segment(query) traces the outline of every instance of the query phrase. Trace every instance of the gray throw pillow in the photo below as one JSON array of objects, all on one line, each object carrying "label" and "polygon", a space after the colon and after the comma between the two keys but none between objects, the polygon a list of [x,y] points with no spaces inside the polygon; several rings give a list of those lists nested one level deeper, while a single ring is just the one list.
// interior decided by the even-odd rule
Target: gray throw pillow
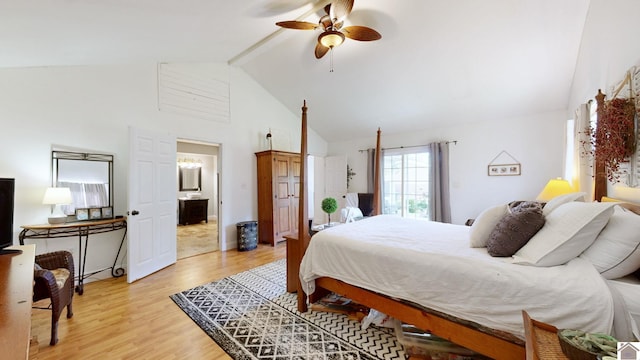
[{"label": "gray throw pillow", "polygon": [[508,204],[508,208],[510,212],[516,212],[532,210],[538,210],[542,212],[543,207],[544,203],[532,201],[514,201]]},{"label": "gray throw pillow", "polygon": [[500,257],[505,257],[512,256],[532,238],[544,225],[545,219],[540,208],[534,206],[530,208],[520,209],[517,211],[513,211],[506,215],[500,220],[491,233],[487,242],[487,251],[491,256]]}]

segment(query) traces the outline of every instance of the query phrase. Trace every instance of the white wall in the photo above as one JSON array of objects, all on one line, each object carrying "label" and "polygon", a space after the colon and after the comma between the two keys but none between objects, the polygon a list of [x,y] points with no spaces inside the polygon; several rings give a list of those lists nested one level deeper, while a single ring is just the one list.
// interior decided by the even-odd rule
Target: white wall
[{"label": "white wall", "polygon": [[[21,68],[0,69],[0,118],[4,127],[0,135],[0,177],[12,177],[16,179],[14,222],[14,240],[16,244],[20,225],[45,223],[50,208],[41,204],[45,189],[50,183],[50,150],[54,144],[115,155],[114,214],[125,214],[127,210],[128,140],[129,126],[169,132],[180,138],[220,144],[221,185],[220,189],[221,213],[219,219],[222,250],[236,247],[236,222],[257,218],[256,162],[254,152],[262,150],[262,141],[269,127],[276,127],[281,132],[290,132],[292,151],[299,151],[300,131],[300,114],[292,114],[242,71],[223,64],[194,64],[184,65],[210,76],[230,82],[231,116],[228,124],[157,111],[157,64],[127,65]],[[102,234],[91,238],[86,272],[111,266],[120,241],[119,234]],[[38,253],[59,249],[71,249],[77,257],[77,239],[36,240]],[[309,149],[311,153],[322,156],[326,153],[326,143],[310,129],[309,136]]]},{"label": "white wall", "polygon": [[[579,105],[593,99],[600,88],[607,95],[611,95],[611,89],[623,79],[628,69],[635,65],[640,65],[640,22],[637,17],[640,12],[640,1],[634,0],[591,0],[588,14],[586,20],[570,98],[568,106],[568,116],[572,117],[575,110]],[[640,201],[640,188],[610,187],[608,191],[610,196],[636,201]]]},{"label": "white wall", "polygon": [[[442,128],[436,128],[426,131],[388,135],[382,128],[381,147],[386,148],[404,146],[421,145],[439,141],[457,141],[456,145],[450,143],[450,175],[452,223],[463,224],[469,218],[474,218],[483,210],[490,206],[515,200],[534,200],[548,180],[562,175],[563,161],[562,155],[564,144],[564,128],[567,120],[564,111],[554,113],[542,114],[515,119],[507,119]],[[349,189],[350,192],[366,192],[366,153],[359,150],[376,147],[375,133],[370,138],[354,140],[347,142],[329,144],[329,155],[347,153],[348,164],[356,171]],[[521,163],[522,176],[487,176],[487,165],[503,150],[507,152]]]},{"label": "white wall", "polygon": [[[418,145],[435,141],[458,140],[458,144],[450,147],[452,214],[452,221],[459,224],[476,216],[482,210],[492,205],[518,199],[533,199],[549,179],[563,175],[564,129],[566,119],[573,118],[574,110],[582,103],[594,98],[598,90],[608,91],[622,79],[627,70],[634,65],[640,65],[640,22],[636,20],[640,11],[640,0],[591,0],[585,26],[573,84],[566,110],[555,113],[533,115],[518,119],[498,119],[494,122],[446,128],[437,128],[426,131],[392,135],[386,135],[383,128],[382,147]],[[366,153],[357,150],[375,147],[375,133],[371,137],[342,143],[329,143],[329,155],[347,153],[348,163],[357,172],[349,192],[366,191]],[[522,175],[511,177],[488,177],[486,173],[488,162],[504,149],[522,163]],[[610,187],[609,192],[611,196],[640,202],[640,189]]]}]

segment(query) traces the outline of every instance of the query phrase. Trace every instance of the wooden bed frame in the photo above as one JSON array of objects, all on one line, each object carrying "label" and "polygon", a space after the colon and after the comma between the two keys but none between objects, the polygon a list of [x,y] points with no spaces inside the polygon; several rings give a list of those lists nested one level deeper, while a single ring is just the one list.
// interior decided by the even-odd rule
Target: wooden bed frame
[{"label": "wooden bed frame", "polygon": [[[382,312],[402,321],[413,325],[472,350],[495,359],[525,359],[525,341],[511,334],[491,329],[475,323],[457,318],[425,308],[419,305],[396,299],[354,286],[332,278],[323,277],[316,280],[316,290],[309,300],[313,301],[328,291],[338,293],[359,303]],[[288,261],[297,261],[295,268],[299,268],[299,264],[309,244],[310,239],[308,217],[308,185],[307,152],[307,108],[305,100],[302,109],[300,191],[299,201],[299,230],[296,247],[297,254],[288,254]],[[381,150],[380,143],[381,132],[378,128],[377,135],[375,161],[374,215],[381,214],[380,190],[380,171],[379,167]],[[297,298],[299,311],[307,312],[307,295],[303,292],[298,275]]]}]

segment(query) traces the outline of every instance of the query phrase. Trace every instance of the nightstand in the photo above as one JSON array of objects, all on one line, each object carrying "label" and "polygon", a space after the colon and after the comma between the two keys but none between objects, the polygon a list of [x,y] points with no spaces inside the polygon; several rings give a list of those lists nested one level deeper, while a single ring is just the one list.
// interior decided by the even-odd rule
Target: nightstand
[{"label": "nightstand", "polygon": [[312,236],[318,232],[328,228],[337,226],[343,224],[339,222],[332,222],[328,224],[321,224],[310,227],[310,235]]}]

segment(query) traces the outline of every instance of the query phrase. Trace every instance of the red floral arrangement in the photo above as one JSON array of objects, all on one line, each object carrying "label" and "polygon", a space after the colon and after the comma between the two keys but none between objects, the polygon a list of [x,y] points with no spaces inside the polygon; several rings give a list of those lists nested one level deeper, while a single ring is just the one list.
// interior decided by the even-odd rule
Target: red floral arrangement
[{"label": "red floral arrangement", "polygon": [[587,132],[589,136],[592,149],[594,149],[592,155],[604,161],[607,177],[610,181],[615,182],[619,180],[619,174],[618,172],[620,164],[629,161],[630,156],[634,154],[636,147],[636,141],[635,118],[636,110],[633,100],[627,99],[614,99],[605,103],[601,112],[602,116],[598,118],[597,128],[590,127]]}]

